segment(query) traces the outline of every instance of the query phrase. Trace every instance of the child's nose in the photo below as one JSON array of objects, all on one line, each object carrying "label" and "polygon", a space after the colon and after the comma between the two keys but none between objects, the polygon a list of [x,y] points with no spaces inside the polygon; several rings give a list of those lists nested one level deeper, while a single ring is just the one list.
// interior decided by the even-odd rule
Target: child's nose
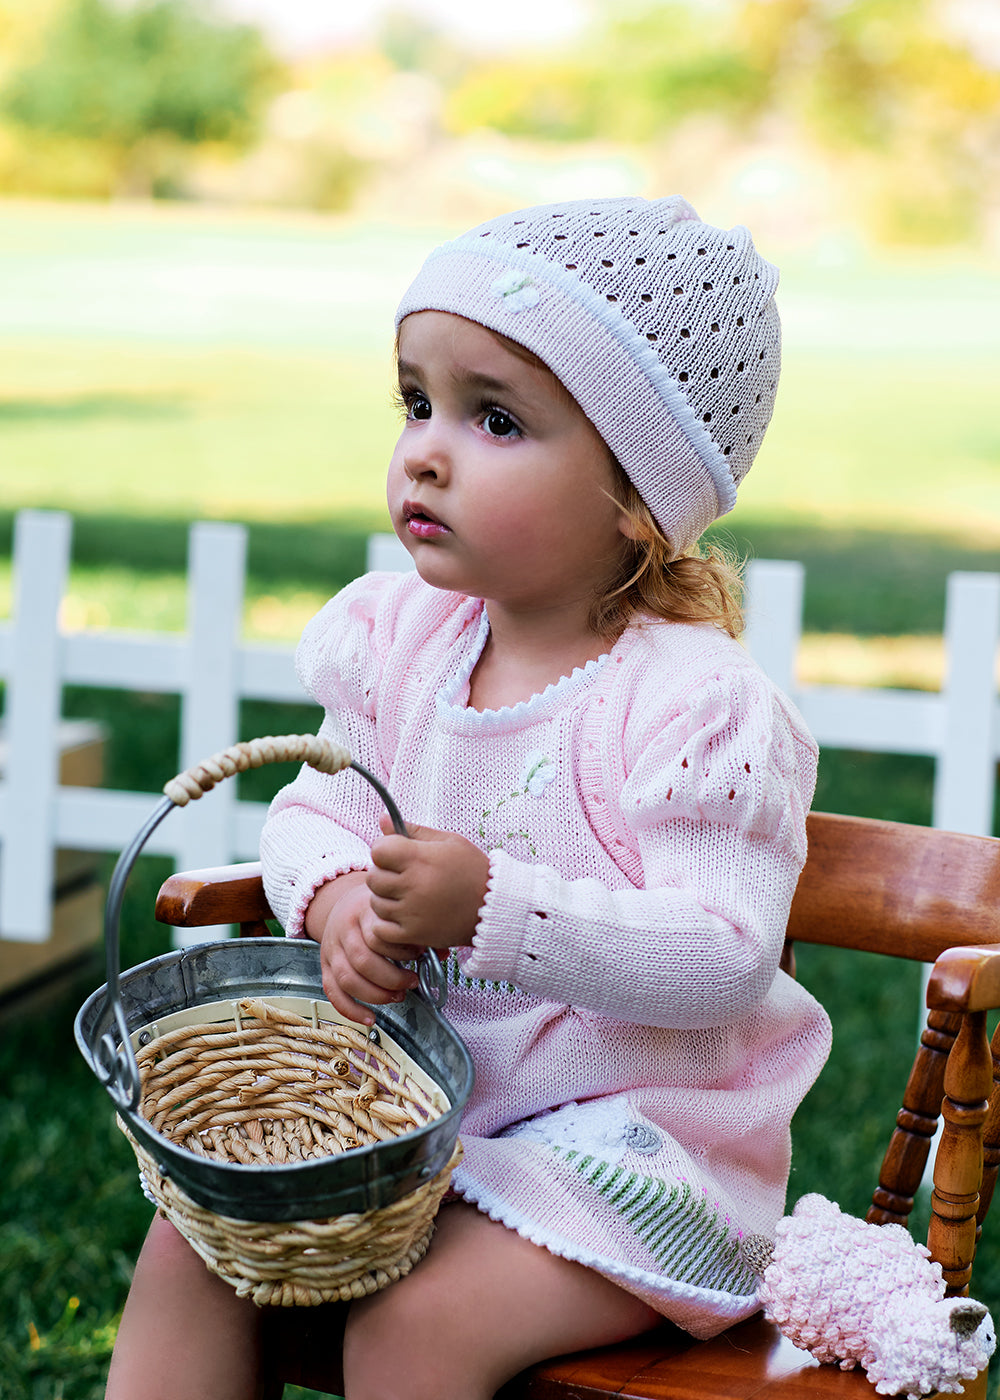
[{"label": "child's nose", "polygon": [[412,481],[429,479],[441,484],[449,477],[451,468],[451,459],[446,432],[432,420],[423,425],[418,435],[414,435],[406,445],[403,459],[404,469]]}]

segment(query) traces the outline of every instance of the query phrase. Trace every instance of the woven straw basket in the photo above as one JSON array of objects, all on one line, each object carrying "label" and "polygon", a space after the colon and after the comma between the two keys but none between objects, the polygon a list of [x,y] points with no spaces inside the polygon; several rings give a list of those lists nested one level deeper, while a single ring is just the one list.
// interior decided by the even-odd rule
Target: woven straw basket
[{"label": "woven straw basket", "polygon": [[77,1044],[117,1105],[120,1125],[133,1145],[147,1193],[215,1272],[259,1305],[309,1305],[364,1296],[405,1275],[427,1250],[435,1215],[461,1153],[457,1126],[473,1082],[469,1052],[441,1014],[445,986],[435,955],[425,955],[419,969],[421,986],[401,1003],[375,1008],[377,1026],[370,1031],[339,1016],[323,995],[317,946],[309,940],[243,939],[194,946],[119,974],[118,931],[122,892],[133,862],[160,819],[229,775],[266,762],[299,758],[328,773],[351,765],[378,788],[400,833],[406,830],[388,793],[344,751],[312,736],[285,736],[235,746],[167,784],[167,796],[121,858],[113,876],[106,917],[107,985],[91,995],[76,1018]]}]

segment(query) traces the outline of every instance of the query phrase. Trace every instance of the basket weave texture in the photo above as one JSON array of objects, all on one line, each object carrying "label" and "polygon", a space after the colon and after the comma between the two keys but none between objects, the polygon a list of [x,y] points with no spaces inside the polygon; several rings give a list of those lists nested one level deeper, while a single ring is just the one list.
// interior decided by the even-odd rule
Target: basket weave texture
[{"label": "basket weave texture", "polygon": [[[171,1029],[142,1048],[137,1055],[142,1083],[141,1112],[154,1129],[177,1144],[214,1161],[273,1165],[326,1156],[395,1137],[435,1119],[442,1111],[399,1060],[393,1042],[383,1031],[377,1044],[349,1025],[308,1019],[254,998],[239,1001],[236,1018]],[[438,1206],[461,1155],[460,1142],[446,1168],[406,1196],[380,1209],[326,1219],[288,1222],[245,1221],[218,1215],[197,1204],[173,1181],[163,1176],[155,1162],[119,1120],[135,1151],[148,1193],[214,1272],[259,1305],[300,1306],[363,1297],[404,1276],[427,1250]]]}]

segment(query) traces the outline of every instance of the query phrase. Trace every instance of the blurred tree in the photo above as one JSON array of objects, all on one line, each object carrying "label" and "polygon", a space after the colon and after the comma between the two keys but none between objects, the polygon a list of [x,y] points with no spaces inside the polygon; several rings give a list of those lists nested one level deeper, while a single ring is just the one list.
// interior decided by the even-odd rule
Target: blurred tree
[{"label": "blurred tree", "polygon": [[383,16],[378,27],[376,40],[378,48],[394,67],[401,71],[433,71],[439,51],[445,43],[442,33],[434,24],[407,10],[390,8]]},{"label": "blurred tree", "polygon": [[439,24],[410,10],[390,5],[383,13],[375,29],[375,48],[397,72],[414,73],[434,79],[450,90],[469,67],[469,55]]},{"label": "blurred tree", "polygon": [[16,57],[51,21],[53,15],[59,6],[60,0],[0,0],[0,72],[8,71]]},{"label": "blurred tree", "polygon": [[443,120],[455,135],[481,128],[549,140],[602,139],[642,143],[669,140],[691,119],[710,116],[744,140],[777,122],[838,159],[876,230],[895,240],[933,242],[973,236],[1000,184],[1000,77],[947,22],[947,7],[938,0],[735,0],[710,7],[692,0],[605,0],[593,8],[595,24],[577,45],[554,62],[538,56],[475,62],[450,91]]},{"label": "blurred tree", "polygon": [[8,119],[45,137],[65,136],[96,144],[110,152],[121,192],[168,194],[183,149],[206,141],[245,146],[255,136],[257,115],[264,97],[273,91],[279,69],[258,31],[248,26],[214,23],[200,16],[188,0],[142,0],[129,6],[109,0],[69,0],[44,35],[38,56],[9,75],[0,94],[0,108]]},{"label": "blurred tree", "polygon": [[[986,65],[969,44],[945,28],[946,8],[933,0],[859,0],[839,6],[828,0],[800,20],[798,41],[817,55],[808,82],[786,57],[783,110],[799,119],[825,149],[841,156],[873,229],[892,241],[920,243],[950,242],[976,236],[1000,183],[1000,73]],[[755,10],[765,9],[765,0],[755,0]]]},{"label": "blurred tree", "polygon": [[676,2],[619,7],[601,21],[581,44],[555,61],[541,54],[520,59],[510,55],[472,65],[451,93],[445,116],[450,131],[459,132],[488,127],[513,135],[562,140],[589,138],[643,142],[662,135],[697,110],[732,111],[746,102],[760,85],[750,53],[738,53],[733,41],[717,23],[708,24],[690,5]]}]

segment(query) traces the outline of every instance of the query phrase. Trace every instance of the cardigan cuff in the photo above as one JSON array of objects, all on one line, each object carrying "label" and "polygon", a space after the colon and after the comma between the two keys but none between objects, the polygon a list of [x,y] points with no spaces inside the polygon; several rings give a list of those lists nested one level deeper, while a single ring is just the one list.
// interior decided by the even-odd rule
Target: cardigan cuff
[{"label": "cardigan cuff", "polygon": [[318,890],[325,884],[345,874],[358,870],[366,871],[369,867],[366,863],[337,860],[332,854],[324,857],[295,880],[286,920],[284,925],[286,937],[295,938],[308,938],[304,923],[307,910]]},{"label": "cardigan cuff", "polygon": [[525,865],[498,849],[490,853],[490,871],[484,903],[480,911],[471,951],[462,970],[468,977],[511,982],[520,986],[528,979],[537,956],[535,949],[541,932],[537,925],[547,919],[547,878],[551,873],[547,867]]}]

